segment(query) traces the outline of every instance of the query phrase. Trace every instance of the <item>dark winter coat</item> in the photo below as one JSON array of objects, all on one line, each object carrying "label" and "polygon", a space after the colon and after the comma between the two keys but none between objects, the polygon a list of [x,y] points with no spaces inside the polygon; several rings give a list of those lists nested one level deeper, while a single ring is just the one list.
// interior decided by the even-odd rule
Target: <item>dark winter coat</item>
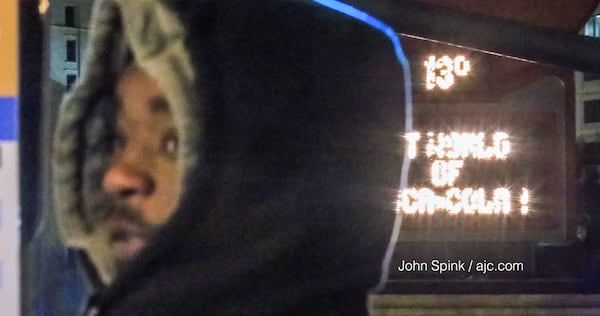
[{"label": "dark winter coat", "polygon": [[[55,139],[54,154],[54,176],[57,215],[67,243],[87,250],[101,280],[108,284],[91,302],[100,315],[365,315],[367,294],[379,281],[383,255],[389,241],[402,162],[404,122],[404,89],[402,72],[391,43],[383,33],[358,20],[309,1],[225,0],[214,1],[102,0],[96,4],[85,73],[63,103]],[[98,224],[106,214],[100,183],[110,155],[107,135],[116,114],[109,100],[125,56],[130,53],[142,68],[157,80],[169,100],[180,137],[179,165],[185,172],[181,202],[174,216],[123,273],[115,276],[104,230]]]}]

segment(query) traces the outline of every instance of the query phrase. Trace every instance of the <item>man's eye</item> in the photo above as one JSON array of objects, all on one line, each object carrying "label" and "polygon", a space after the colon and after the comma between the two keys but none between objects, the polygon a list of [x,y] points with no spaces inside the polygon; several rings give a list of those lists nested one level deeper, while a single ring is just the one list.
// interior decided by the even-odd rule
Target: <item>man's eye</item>
[{"label": "man's eye", "polygon": [[175,132],[173,131],[164,136],[161,142],[161,147],[162,151],[172,156],[176,156],[178,150],[179,142],[178,138]]}]

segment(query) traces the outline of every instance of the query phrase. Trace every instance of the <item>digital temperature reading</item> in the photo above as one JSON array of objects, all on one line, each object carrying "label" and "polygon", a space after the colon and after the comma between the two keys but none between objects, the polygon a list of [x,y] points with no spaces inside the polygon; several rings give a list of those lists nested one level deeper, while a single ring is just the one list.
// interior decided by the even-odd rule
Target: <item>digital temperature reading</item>
[{"label": "digital temperature reading", "polygon": [[458,56],[453,59],[448,56],[445,56],[438,58],[432,55],[424,62],[426,69],[426,86],[427,90],[431,90],[437,87],[447,91],[455,82],[455,76],[464,77],[470,72],[471,68],[470,62],[463,56]]},{"label": "digital temperature reading", "polygon": [[[398,196],[397,211],[407,214],[433,214],[437,212],[445,212],[452,215],[461,214],[479,214],[486,215],[503,214],[507,215],[514,211],[518,211],[523,215],[528,214],[530,196],[529,190],[525,188],[520,188],[518,199],[513,199],[513,192],[506,187],[497,187],[490,192],[481,187],[455,187],[455,182],[460,178],[462,170],[468,160],[487,160],[493,163],[502,163],[506,161],[511,151],[511,146],[509,135],[503,132],[497,132],[492,135],[487,135],[483,132],[475,133],[439,133],[427,132],[425,142],[421,141],[421,133],[414,132],[406,135],[408,157],[412,160],[417,158],[420,152],[425,155],[430,163],[430,177],[432,187],[408,188],[401,191]],[[512,204],[517,204],[515,209]]]}]

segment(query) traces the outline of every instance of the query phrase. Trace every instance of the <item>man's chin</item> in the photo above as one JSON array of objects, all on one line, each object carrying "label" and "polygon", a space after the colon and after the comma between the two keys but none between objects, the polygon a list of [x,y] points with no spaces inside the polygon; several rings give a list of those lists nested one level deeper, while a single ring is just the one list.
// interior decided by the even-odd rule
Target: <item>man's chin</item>
[{"label": "man's chin", "polygon": [[146,246],[147,242],[146,238],[139,236],[133,235],[112,242],[112,248],[115,258],[117,262],[117,266],[119,270],[125,265],[134,259],[145,246]]}]

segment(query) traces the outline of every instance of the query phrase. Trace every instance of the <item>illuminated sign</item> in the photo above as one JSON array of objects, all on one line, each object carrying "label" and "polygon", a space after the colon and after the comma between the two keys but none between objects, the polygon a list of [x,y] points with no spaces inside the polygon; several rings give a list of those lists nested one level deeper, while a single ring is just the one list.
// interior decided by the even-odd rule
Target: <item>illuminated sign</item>
[{"label": "illuminated sign", "polygon": [[455,76],[464,77],[469,73],[471,69],[470,61],[461,55],[454,58],[451,58],[446,55],[439,58],[431,54],[424,63],[426,70],[426,87],[428,91],[438,87],[444,90],[448,89],[455,84]]},{"label": "illuminated sign", "polygon": [[0,60],[0,306],[2,306],[2,315],[15,316],[20,315],[20,294],[19,290],[20,278],[19,261],[20,245],[19,216],[20,212],[19,197],[18,114],[18,57],[17,19],[18,15],[16,0],[3,1],[2,11],[0,9],[0,46],[2,53]]},{"label": "illuminated sign", "polygon": [[[505,94],[493,101],[466,102],[451,97],[466,90],[452,89],[431,99],[423,98],[413,106],[413,130],[402,135],[402,151],[407,159],[406,180],[396,193],[396,198],[392,207],[403,216],[399,241],[500,241],[562,242],[567,239],[568,213],[574,206],[568,198],[574,173],[570,170],[571,154],[566,139],[568,126],[565,122],[564,98],[564,84],[556,77],[549,77]],[[469,80],[470,84],[482,80]]]},{"label": "illuminated sign", "polygon": [[[513,194],[509,189],[502,187],[494,188],[490,197],[485,188],[467,187],[459,188],[454,186],[456,181],[460,176],[462,167],[471,160],[492,160],[496,163],[505,163],[511,151],[510,136],[504,132],[497,132],[490,136],[482,132],[476,133],[441,133],[427,132],[426,141],[422,142],[421,133],[415,132],[405,135],[408,156],[412,160],[417,159],[420,153],[427,157],[430,162],[430,176],[432,188],[408,188],[400,192],[397,204],[396,211],[408,214],[432,214],[436,212],[446,212],[452,215],[463,213],[468,215],[479,214],[489,215],[498,214],[509,214],[518,208],[513,207]],[[529,213],[529,189],[521,188],[518,203],[520,214],[525,215]],[[441,194],[435,193],[434,188],[442,189]]]}]

